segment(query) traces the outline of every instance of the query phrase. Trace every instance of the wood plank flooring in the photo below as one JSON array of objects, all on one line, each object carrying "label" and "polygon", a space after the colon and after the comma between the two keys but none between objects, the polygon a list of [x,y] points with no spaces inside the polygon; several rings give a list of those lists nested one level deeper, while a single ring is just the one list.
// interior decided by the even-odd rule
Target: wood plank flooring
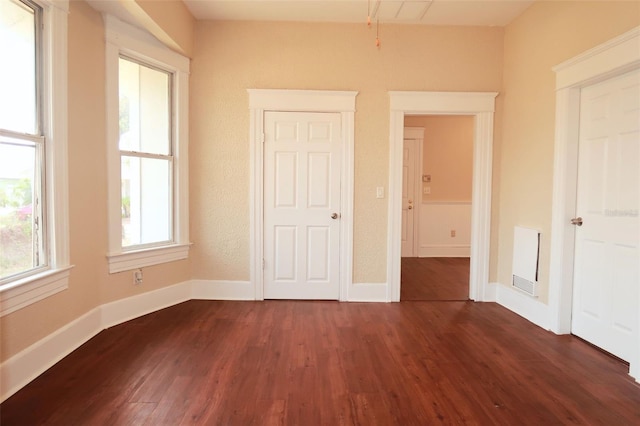
[{"label": "wood plank flooring", "polygon": [[458,301],[469,300],[469,282],[470,258],[408,258],[401,258],[401,301],[408,301],[420,300],[425,301]]},{"label": "wood plank flooring", "polygon": [[242,302],[218,301],[189,301],[151,314],[101,332],[0,406],[1,425],[169,425],[190,424],[213,425],[418,425],[446,424],[507,425],[635,425],[640,424],[640,387],[627,375],[628,367],[574,337],[553,335],[494,303],[452,302],[421,302],[382,304],[288,301]]}]

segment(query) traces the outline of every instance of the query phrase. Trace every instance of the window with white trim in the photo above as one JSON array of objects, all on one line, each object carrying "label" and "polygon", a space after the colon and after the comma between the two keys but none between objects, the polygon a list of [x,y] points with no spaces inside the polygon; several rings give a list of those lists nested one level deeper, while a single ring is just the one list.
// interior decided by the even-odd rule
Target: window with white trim
[{"label": "window with white trim", "polygon": [[67,22],[68,0],[0,0],[0,57],[5,59],[0,67],[0,315],[5,315],[67,288],[70,267],[68,245],[67,135]]},{"label": "window with white trim", "polygon": [[188,80],[189,60],[166,47],[146,32],[122,22],[108,15],[105,19],[107,31],[107,84],[109,187],[109,269],[111,273],[134,269],[186,258],[188,254],[188,128]]},{"label": "window with white trim", "polygon": [[173,241],[172,208],[173,143],[171,133],[171,99],[172,73],[146,65],[137,61],[121,56],[119,60],[119,141],[121,172],[122,248],[126,250],[163,245]]},{"label": "window with white trim", "polygon": [[39,82],[43,80],[40,71],[41,58],[40,27],[42,9],[35,3],[14,0],[0,2],[0,57],[9,58],[0,68],[0,151],[0,240],[2,247],[0,254],[0,279],[4,280],[30,274],[47,265],[46,241],[43,237],[45,224],[42,206],[44,182],[44,152],[45,138],[42,131]]}]

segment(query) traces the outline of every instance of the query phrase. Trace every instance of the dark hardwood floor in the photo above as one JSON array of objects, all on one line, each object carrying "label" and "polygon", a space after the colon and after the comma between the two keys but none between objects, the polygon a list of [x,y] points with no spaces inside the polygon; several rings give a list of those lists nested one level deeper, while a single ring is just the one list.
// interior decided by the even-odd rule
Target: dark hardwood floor
[{"label": "dark hardwood floor", "polygon": [[287,301],[243,302],[216,301],[189,301],[105,330],[54,366],[0,406],[1,425],[169,425],[188,424],[221,425],[396,425],[464,424],[491,425],[554,425],[567,424],[640,425],[640,387],[627,375],[628,367],[572,336],[555,336],[494,303],[452,302],[418,302],[387,304]]},{"label": "dark hardwood floor", "polygon": [[469,258],[414,258],[406,257],[401,259],[401,301],[458,301],[469,300],[469,282],[470,262]]}]

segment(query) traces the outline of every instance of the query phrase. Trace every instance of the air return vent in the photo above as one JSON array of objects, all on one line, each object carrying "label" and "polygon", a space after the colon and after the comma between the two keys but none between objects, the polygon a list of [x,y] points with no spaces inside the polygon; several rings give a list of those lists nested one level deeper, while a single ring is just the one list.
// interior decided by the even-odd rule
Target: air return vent
[{"label": "air return vent", "polygon": [[517,226],[514,229],[512,286],[517,289],[533,297],[537,297],[538,293],[538,278],[539,256],[540,232],[536,230]]}]

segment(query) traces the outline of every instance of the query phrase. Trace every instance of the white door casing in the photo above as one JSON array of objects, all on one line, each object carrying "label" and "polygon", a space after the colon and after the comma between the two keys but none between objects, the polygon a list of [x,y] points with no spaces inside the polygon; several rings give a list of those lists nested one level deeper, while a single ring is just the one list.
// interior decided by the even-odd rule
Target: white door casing
[{"label": "white door casing", "polygon": [[[551,239],[549,281],[549,329],[558,334],[570,333],[572,312],[575,227],[570,224],[570,219],[576,216],[577,174],[580,104],[580,93],[582,88],[627,72],[640,67],[640,26],[564,62],[552,68],[556,74],[556,128],[555,133]],[[640,382],[640,342],[636,347],[636,352],[630,363],[630,375]]]},{"label": "white door casing", "polygon": [[583,225],[576,227],[572,321],[572,332],[577,335],[626,361],[632,360],[638,340],[638,301],[640,282],[640,225],[639,213],[640,203],[640,70],[636,70],[581,89],[576,215],[582,218]]},{"label": "white door casing", "polygon": [[496,92],[389,92],[390,98],[389,205],[387,239],[387,278],[388,288],[387,301],[400,301],[401,215],[402,158],[404,121],[405,114],[428,115],[469,115],[474,117],[474,141],[472,207],[470,283],[470,299],[480,301],[492,299],[488,289],[490,240],[493,124]]},{"label": "white door casing", "polygon": [[264,268],[264,299],[316,299],[339,300],[340,201],[341,139],[340,113],[276,112],[266,112],[264,118]]},{"label": "white door casing", "polygon": [[421,195],[419,194],[422,156],[422,145],[424,129],[420,128],[405,128],[403,152],[402,206],[401,257],[413,257],[417,256],[418,250],[418,230],[419,224],[416,218],[420,217],[419,212]]},{"label": "white door casing", "polygon": [[339,223],[340,230],[339,277],[340,300],[351,300],[353,267],[353,218],[354,178],[354,133],[355,99],[358,92],[346,91],[295,90],[267,89],[248,89],[250,114],[250,279],[254,289],[255,300],[263,300],[264,288],[262,267],[264,256],[264,224],[263,207],[264,147],[263,140],[264,116],[267,111],[312,112],[335,112],[340,114],[341,118],[342,161],[340,174],[341,216]]}]

